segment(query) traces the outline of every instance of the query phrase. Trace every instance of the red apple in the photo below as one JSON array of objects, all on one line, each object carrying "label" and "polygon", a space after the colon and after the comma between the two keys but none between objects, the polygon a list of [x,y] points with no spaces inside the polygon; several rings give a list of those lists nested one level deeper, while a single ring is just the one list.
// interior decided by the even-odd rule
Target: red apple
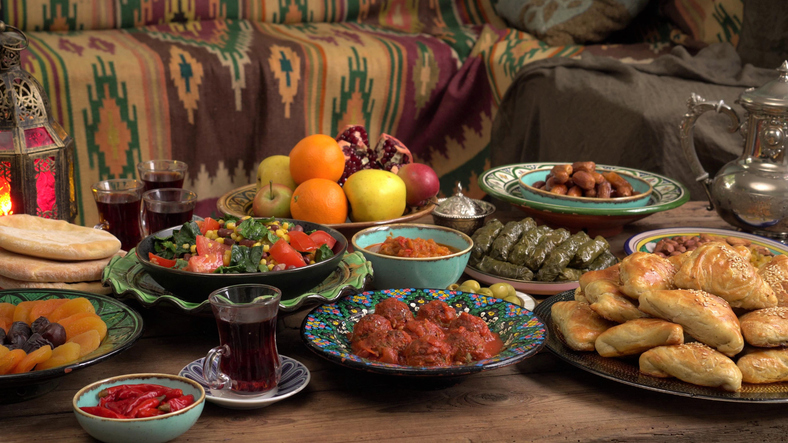
[{"label": "red apple", "polygon": [[291,214],[290,211],[290,201],[294,190],[282,184],[274,183],[270,180],[268,186],[264,186],[258,191],[253,200],[252,211],[254,216],[261,217],[266,217],[289,218]]},{"label": "red apple", "polygon": [[427,200],[437,195],[440,189],[440,184],[438,176],[432,168],[426,164],[416,163],[409,163],[401,166],[397,174],[405,183],[406,187],[406,203],[410,206],[420,206],[426,204]]}]

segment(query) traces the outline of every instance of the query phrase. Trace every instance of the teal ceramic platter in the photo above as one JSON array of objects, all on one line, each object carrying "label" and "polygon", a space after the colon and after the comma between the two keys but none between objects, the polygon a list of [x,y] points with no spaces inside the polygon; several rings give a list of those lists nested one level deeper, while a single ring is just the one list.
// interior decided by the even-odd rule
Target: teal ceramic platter
[{"label": "teal ceramic platter", "polygon": [[0,291],[0,302],[16,304],[24,301],[43,300],[57,298],[75,298],[84,297],[92,303],[96,312],[107,325],[107,334],[98,349],[70,364],[46,370],[0,376],[0,403],[4,403],[25,400],[45,393],[57,386],[57,378],[70,373],[75,370],[101,362],[131,347],[141,335],[143,331],[143,320],[137,312],[123,303],[110,297],[79,291],[47,289],[14,289]]},{"label": "teal ceramic platter", "polygon": [[661,378],[640,374],[637,359],[622,359],[601,357],[598,353],[575,351],[567,346],[563,337],[551,320],[551,308],[556,302],[574,300],[574,291],[568,291],[553,296],[541,302],[535,309],[536,314],[543,319],[550,332],[546,345],[549,350],[568,363],[590,373],[627,385],[662,393],[709,400],[750,403],[788,403],[788,383],[758,384],[743,383],[740,392],[730,392],[720,389],[695,385],[673,378]]},{"label": "teal ceramic platter", "polygon": [[577,213],[586,215],[617,216],[646,215],[679,207],[688,201],[690,197],[688,190],[679,182],[664,176],[636,169],[605,165],[597,165],[597,170],[610,170],[621,171],[643,179],[650,183],[653,188],[652,196],[647,205],[639,208],[604,209],[596,208],[574,208],[558,205],[531,201],[522,196],[519,181],[519,177],[526,173],[537,169],[550,168],[562,163],[528,163],[509,165],[492,168],[484,172],[479,179],[479,185],[486,192],[495,197],[518,206],[524,206],[540,210],[558,213]]},{"label": "teal ceramic platter", "polygon": [[[519,362],[537,353],[544,345],[548,333],[543,323],[533,312],[502,300],[482,295],[451,290],[407,288],[364,292],[346,297],[334,303],[316,307],[305,317],[301,329],[302,338],[308,348],[323,358],[346,367],[381,374],[404,376],[460,376],[503,367]],[[469,364],[438,367],[422,367],[391,364],[364,359],[352,353],[348,336],[356,322],[366,314],[373,311],[378,302],[393,296],[408,305],[415,314],[421,306],[435,299],[442,300],[459,312],[464,311],[483,319],[491,331],[497,333],[504,343],[503,348],[498,354],[488,359],[473,362]]]},{"label": "teal ceramic platter", "polygon": [[[213,316],[210,305],[207,300],[191,302],[165,290],[149,275],[139,262],[133,249],[124,257],[114,257],[105,268],[102,275],[102,283],[110,286],[118,299],[134,299],[146,308],[163,307],[170,308],[185,314]],[[280,312],[292,312],[312,304],[331,302],[345,295],[358,292],[368,286],[372,279],[372,265],[358,252],[346,254],[329,276],[314,288],[293,298],[280,301]]]}]

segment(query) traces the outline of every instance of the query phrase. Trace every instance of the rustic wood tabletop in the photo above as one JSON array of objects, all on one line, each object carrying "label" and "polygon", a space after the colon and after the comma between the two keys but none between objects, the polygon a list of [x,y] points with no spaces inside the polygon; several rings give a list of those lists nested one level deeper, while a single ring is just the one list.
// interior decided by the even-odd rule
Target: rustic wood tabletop
[{"label": "rustic wood tabletop", "polygon": [[[518,364],[457,379],[415,379],[371,374],[338,366],[312,353],[301,342],[299,328],[306,310],[282,318],[278,335],[279,352],[303,363],[311,373],[311,382],[303,391],[283,401],[257,410],[229,410],[208,402],[198,422],[176,441],[583,441],[681,440],[692,441],[782,441],[788,434],[785,404],[746,404],[696,399],[654,392],[614,381],[574,368],[546,350]],[[81,428],[72,411],[73,395],[86,384],[114,375],[149,372],[176,374],[188,363],[205,355],[219,341],[213,318],[190,317],[162,309],[148,309],[133,305],[145,318],[145,335],[130,349],[111,359],[64,376],[55,391],[22,403],[0,405],[1,442],[93,441]],[[651,216],[630,225],[610,240],[614,252],[622,258],[625,239],[639,232],[658,228],[696,226],[710,228],[733,229],[700,202],[691,202],[679,208]],[[499,202],[497,217],[513,219],[523,215]],[[431,222],[429,215],[420,221]]]}]

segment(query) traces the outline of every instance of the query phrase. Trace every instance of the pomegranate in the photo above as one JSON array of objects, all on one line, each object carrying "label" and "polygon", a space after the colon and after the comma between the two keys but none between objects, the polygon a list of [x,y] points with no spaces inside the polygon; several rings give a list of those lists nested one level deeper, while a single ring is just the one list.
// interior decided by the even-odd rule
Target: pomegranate
[{"label": "pomegranate", "polygon": [[370,148],[368,133],[363,125],[349,125],[335,138],[344,152],[345,160],[345,169],[338,183],[343,186],[349,176],[356,172],[366,169],[379,169],[389,171],[396,174],[402,165],[412,163],[412,155],[409,149],[400,141],[394,137],[385,133],[380,136],[374,149]]}]

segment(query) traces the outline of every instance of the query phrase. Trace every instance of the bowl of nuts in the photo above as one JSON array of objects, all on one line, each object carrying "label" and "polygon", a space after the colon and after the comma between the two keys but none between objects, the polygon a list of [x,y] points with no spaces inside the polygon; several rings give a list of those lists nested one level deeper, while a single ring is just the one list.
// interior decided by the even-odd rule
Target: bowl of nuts
[{"label": "bowl of nuts", "polygon": [[518,178],[523,198],[543,203],[567,206],[574,208],[595,208],[606,209],[643,207],[649,203],[653,189],[648,181],[625,172],[606,169],[597,169],[595,162],[588,161],[569,164],[556,164],[549,168],[537,169],[526,173]]}]

